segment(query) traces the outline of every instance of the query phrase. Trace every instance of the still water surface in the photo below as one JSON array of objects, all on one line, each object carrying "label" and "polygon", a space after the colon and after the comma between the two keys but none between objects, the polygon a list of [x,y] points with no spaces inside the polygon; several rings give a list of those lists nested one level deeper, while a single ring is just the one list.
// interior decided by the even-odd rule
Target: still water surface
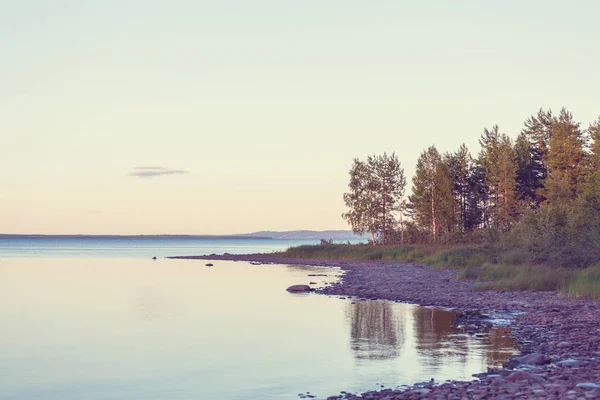
[{"label": "still water surface", "polygon": [[[467,335],[451,326],[452,312],[381,301],[355,302],[313,294],[289,294],[284,289],[291,284],[332,281],[339,272],[332,269],[277,265],[256,266],[241,262],[214,262],[214,267],[206,267],[204,261],[133,258],[53,258],[0,258],[0,399],[30,400],[109,399],[297,399],[299,393],[310,392],[320,397],[336,394],[341,390],[356,392],[428,380],[471,379],[471,375],[499,363],[513,352],[513,341],[507,335],[507,328],[495,328],[482,338]],[[326,273],[328,277],[308,277],[312,273]]]},{"label": "still water surface", "polygon": [[[301,239],[290,240],[284,239],[228,238],[168,237],[111,237],[105,238],[84,236],[67,238],[47,236],[37,237],[0,237],[0,258],[20,258],[24,257],[47,258],[72,258],[108,258],[115,257],[132,258],[145,257],[145,258],[174,256],[220,254],[227,252],[233,254],[256,253],[268,253],[284,250],[292,246],[319,243],[319,240]],[[349,242],[358,243],[362,239],[352,238]]]}]

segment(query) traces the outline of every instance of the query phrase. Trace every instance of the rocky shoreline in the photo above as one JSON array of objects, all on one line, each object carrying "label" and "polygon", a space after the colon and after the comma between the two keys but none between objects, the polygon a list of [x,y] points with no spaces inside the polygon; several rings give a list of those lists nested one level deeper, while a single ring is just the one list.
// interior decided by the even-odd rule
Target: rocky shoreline
[{"label": "rocky shoreline", "polygon": [[507,362],[503,368],[480,374],[478,380],[467,382],[451,381],[439,385],[425,384],[401,391],[388,389],[360,394],[343,393],[327,399],[371,399],[375,400],[418,399],[579,399],[600,398],[600,302],[587,299],[576,299],[561,297],[555,292],[473,291],[474,282],[455,279],[456,271],[432,269],[412,262],[401,263],[396,261],[332,261],[284,258],[275,254],[225,255],[216,255],[172,258],[215,260],[247,261],[255,263],[267,263],[340,267],[345,273],[341,281],[319,290],[322,294],[369,299],[380,299],[413,303],[425,306],[451,307],[459,311],[459,318],[467,320],[476,328],[485,324],[485,320],[478,317],[483,313],[510,311],[520,311],[511,324],[521,355]]}]

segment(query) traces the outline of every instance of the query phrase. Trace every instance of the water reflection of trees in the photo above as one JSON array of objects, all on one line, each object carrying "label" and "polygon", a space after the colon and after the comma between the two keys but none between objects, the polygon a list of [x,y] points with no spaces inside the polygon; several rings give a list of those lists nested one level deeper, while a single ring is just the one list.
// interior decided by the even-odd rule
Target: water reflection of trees
[{"label": "water reflection of trees", "polygon": [[486,354],[488,362],[488,365],[496,367],[499,366],[515,353],[515,339],[511,335],[511,328],[498,326],[499,327],[493,327],[488,330],[487,335],[484,342],[487,350]]},{"label": "water reflection of trees", "polygon": [[457,336],[449,337],[457,331],[453,327],[452,322],[455,316],[454,312],[438,309],[432,309],[419,307],[415,307],[413,313],[415,332],[416,350],[422,358],[423,363],[435,369],[442,366],[446,361],[443,359],[451,355],[459,363],[465,363],[467,359],[468,349],[468,344],[466,338]]},{"label": "water reflection of trees", "polygon": [[413,328],[412,333],[415,349],[419,357],[417,362],[433,373],[438,372],[445,366],[462,370],[475,362],[482,371],[488,366],[498,366],[514,353],[514,340],[510,336],[510,327],[491,327],[485,336],[471,335],[453,325],[455,313],[450,311],[402,305],[383,301],[367,301],[365,302],[347,303],[346,313],[350,326],[351,346],[355,359],[377,360],[392,359],[400,356],[406,344],[406,333],[410,334],[410,325],[405,325],[412,323]]},{"label": "water reflection of trees", "polygon": [[404,343],[404,328],[399,313],[395,313],[391,303],[382,301],[367,301],[349,305],[347,309],[351,325],[351,345],[355,357],[359,359],[391,359],[398,356]]},{"label": "water reflection of trees", "polygon": [[496,366],[507,360],[510,356],[514,354],[515,342],[510,336],[510,328],[504,327],[493,327],[487,330],[484,337],[475,337],[467,335],[452,325],[455,314],[449,311],[416,307],[414,311],[415,336],[417,351],[422,358],[422,362],[434,369],[439,368],[451,358],[453,363],[462,364],[478,359],[483,369],[488,366]]}]

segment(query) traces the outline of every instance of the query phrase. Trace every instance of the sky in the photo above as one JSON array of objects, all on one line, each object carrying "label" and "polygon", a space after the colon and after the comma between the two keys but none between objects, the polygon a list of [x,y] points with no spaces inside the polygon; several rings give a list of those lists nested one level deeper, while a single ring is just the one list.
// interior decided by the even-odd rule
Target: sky
[{"label": "sky", "polygon": [[598,51],[600,3],[590,0],[554,1],[498,1],[309,0],[295,1],[269,0],[53,0],[0,1],[0,233],[175,234],[228,234],[262,230],[349,229],[342,216],[351,160],[385,152],[397,154],[410,182],[419,153],[434,143],[441,152],[456,150],[463,141],[476,156],[482,128],[498,124],[501,130],[515,138],[526,119],[541,107],[557,110],[566,105],[585,127],[600,115],[600,55]]}]

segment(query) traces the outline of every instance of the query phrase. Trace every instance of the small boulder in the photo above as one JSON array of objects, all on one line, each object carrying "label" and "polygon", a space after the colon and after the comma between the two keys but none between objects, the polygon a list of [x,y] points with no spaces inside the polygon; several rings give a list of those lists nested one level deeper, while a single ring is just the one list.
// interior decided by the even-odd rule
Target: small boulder
[{"label": "small boulder", "polygon": [[292,285],[286,289],[288,292],[297,293],[309,292],[312,291],[311,287],[308,285]]},{"label": "small boulder", "polygon": [[580,383],[576,384],[576,388],[585,389],[600,389],[600,384],[595,383],[591,382],[586,382],[584,383]]},{"label": "small boulder", "polygon": [[208,263],[206,264],[205,265],[205,266],[210,267],[214,266],[213,265],[212,263]]},{"label": "small boulder", "polygon": [[542,365],[546,364],[550,362],[550,360],[547,356],[540,353],[532,353],[519,357],[515,358],[515,359],[519,364],[536,365]]},{"label": "small boulder", "polygon": [[151,260],[157,260],[157,257],[155,256],[151,258],[153,259]]},{"label": "small boulder", "polygon": [[543,379],[540,375],[530,373],[525,371],[516,371],[507,376],[506,379],[510,382],[528,381],[529,382],[539,382],[544,381],[544,377]]},{"label": "small boulder", "polygon": [[577,360],[571,359],[568,359],[564,360],[557,362],[557,366],[558,365],[565,367],[579,367],[581,363]]}]

